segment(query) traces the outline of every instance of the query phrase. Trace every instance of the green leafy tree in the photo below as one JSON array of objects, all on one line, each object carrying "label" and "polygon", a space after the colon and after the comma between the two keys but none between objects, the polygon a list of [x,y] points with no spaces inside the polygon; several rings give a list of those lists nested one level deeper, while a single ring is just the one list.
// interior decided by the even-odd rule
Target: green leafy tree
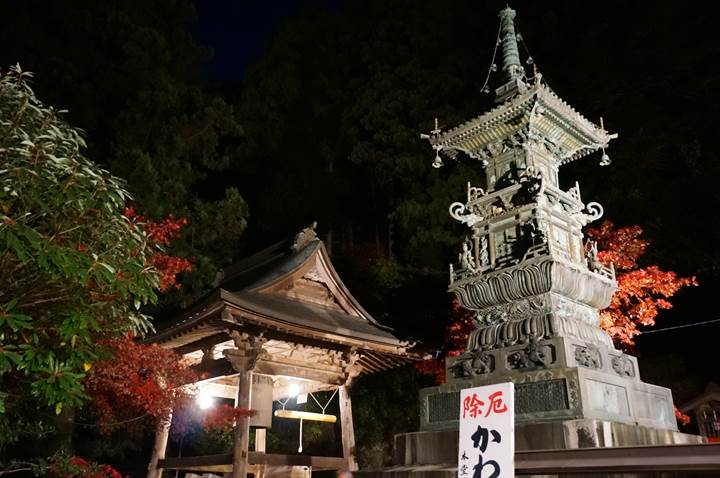
[{"label": "green leafy tree", "polygon": [[[151,263],[158,249],[141,224],[122,214],[130,197],[121,180],[98,167],[84,156],[85,143],[80,132],[62,120],[62,112],[41,104],[28,84],[29,74],[15,67],[0,76],[0,248],[0,389],[0,446],[18,439],[23,432],[41,430],[48,417],[61,412],[64,406],[79,406],[85,398],[82,381],[88,369],[101,353],[97,340],[130,332],[142,334],[151,329],[149,318],[140,312],[142,306],[156,301],[162,273]],[[40,428],[23,427],[31,422]]]},{"label": "green leafy tree", "polygon": [[127,180],[126,187],[138,212],[152,218],[164,217],[171,213],[189,220],[188,232],[173,242],[172,251],[192,259],[196,267],[183,278],[186,286],[163,298],[162,303],[169,305],[206,289],[220,267],[238,256],[249,208],[238,191],[224,180],[223,172],[240,161],[236,150],[242,139],[242,129],[232,105],[198,74],[211,53],[193,42],[189,28],[195,16],[192,0],[130,0],[108,5],[103,2],[45,2],[41,0],[0,4],[0,18],[13,18],[12,28],[0,28],[0,59],[7,63],[19,62],[39,75],[33,87],[49,104],[60,104],[67,108],[70,121],[88,133],[88,155],[112,173]]}]

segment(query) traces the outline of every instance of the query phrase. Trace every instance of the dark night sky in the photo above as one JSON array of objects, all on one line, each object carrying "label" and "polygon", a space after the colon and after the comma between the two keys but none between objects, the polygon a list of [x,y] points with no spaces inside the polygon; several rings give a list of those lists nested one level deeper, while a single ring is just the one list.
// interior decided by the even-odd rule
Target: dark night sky
[{"label": "dark night sky", "polygon": [[200,0],[195,2],[197,21],[193,27],[193,35],[199,44],[210,47],[213,53],[212,59],[207,66],[207,73],[212,79],[234,83],[241,80],[247,67],[259,58],[267,42],[278,29],[286,18],[304,10],[315,8],[341,8],[348,0],[275,0],[269,1],[257,0],[224,1]]}]

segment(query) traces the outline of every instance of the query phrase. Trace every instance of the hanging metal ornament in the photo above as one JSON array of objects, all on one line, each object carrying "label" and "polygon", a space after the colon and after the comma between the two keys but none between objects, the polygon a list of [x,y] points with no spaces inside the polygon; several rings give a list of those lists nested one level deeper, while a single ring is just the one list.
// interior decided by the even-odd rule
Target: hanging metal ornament
[{"label": "hanging metal ornament", "polygon": [[435,158],[432,164],[432,167],[438,169],[436,168],[441,168],[444,164],[439,154],[439,149],[437,149]]},{"label": "hanging metal ornament", "polygon": [[[604,147],[602,149],[602,154],[601,159],[599,165],[602,166],[607,166],[611,164],[612,162],[608,155],[607,154]],[[600,126],[601,130],[605,131],[604,125],[604,121],[603,117],[600,117]]]},{"label": "hanging metal ornament", "polygon": [[602,149],[603,153],[599,164],[601,166],[607,166],[611,164],[612,162],[608,155],[606,153],[604,148]]}]

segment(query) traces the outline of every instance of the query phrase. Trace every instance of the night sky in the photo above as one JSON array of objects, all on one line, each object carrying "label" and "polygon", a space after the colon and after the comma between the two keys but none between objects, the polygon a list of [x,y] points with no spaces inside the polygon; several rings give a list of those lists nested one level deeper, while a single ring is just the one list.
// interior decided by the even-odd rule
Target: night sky
[{"label": "night sky", "polygon": [[202,1],[194,1],[197,19],[192,28],[193,35],[199,43],[212,49],[212,58],[206,66],[206,71],[210,78],[222,82],[235,83],[241,81],[247,68],[260,57],[267,43],[278,30],[287,18],[309,9],[327,8],[332,9],[341,9],[348,0],[278,0],[270,1],[254,0],[232,1]]}]

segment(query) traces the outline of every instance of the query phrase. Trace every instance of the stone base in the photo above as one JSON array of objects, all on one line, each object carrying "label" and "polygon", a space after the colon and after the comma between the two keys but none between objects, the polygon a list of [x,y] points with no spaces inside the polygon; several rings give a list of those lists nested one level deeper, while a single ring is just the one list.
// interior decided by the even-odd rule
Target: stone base
[{"label": "stone base", "polygon": [[[529,422],[517,424],[515,430],[516,450],[566,449],[575,448],[683,444],[703,443],[703,438],[674,431],[600,420],[583,419],[579,420],[544,422]],[[458,429],[445,430],[424,431],[396,435],[394,446],[394,466],[380,470],[361,470],[357,478],[457,478]],[[636,475],[626,474],[583,474],[581,478],[598,477],[623,477],[628,478]],[[656,473],[651,475],[643,474],[642,478],[657,477],[680,477],[686,474]],[[559,478],[569,478],[577,475],[560,475]],[[558,475],[541,475],[548,478]]]},{"label": "stone base", "polygon": [[666,388],[644,383],[637,378],[625,377],[599,369],[576,367],[570,367],[512,372],[503,377],[481,378],[455,380],[446,384],[420,390],[420,400],[421,430],[457,429],[460,410],[459,394],[462,389],[510,380],[515,383],[515,410],[516,424],[545,421],[564,422],[571,420],[599,420],[670,431],[678,431],[673,409],[671,391]]},{"label": "stone base", "polygon": [[[704,443],[702,437],[686,434],[680,432],[599,420],[570,420],[551,422],[532,422],[517,424],[515,430],[515,447],[516,451],[602,447],[642,446]],[[402,466],[428,465],[442,463],[456,463],[458,454],[458,429],[426,431],[395,435],[393,463]]]}]

